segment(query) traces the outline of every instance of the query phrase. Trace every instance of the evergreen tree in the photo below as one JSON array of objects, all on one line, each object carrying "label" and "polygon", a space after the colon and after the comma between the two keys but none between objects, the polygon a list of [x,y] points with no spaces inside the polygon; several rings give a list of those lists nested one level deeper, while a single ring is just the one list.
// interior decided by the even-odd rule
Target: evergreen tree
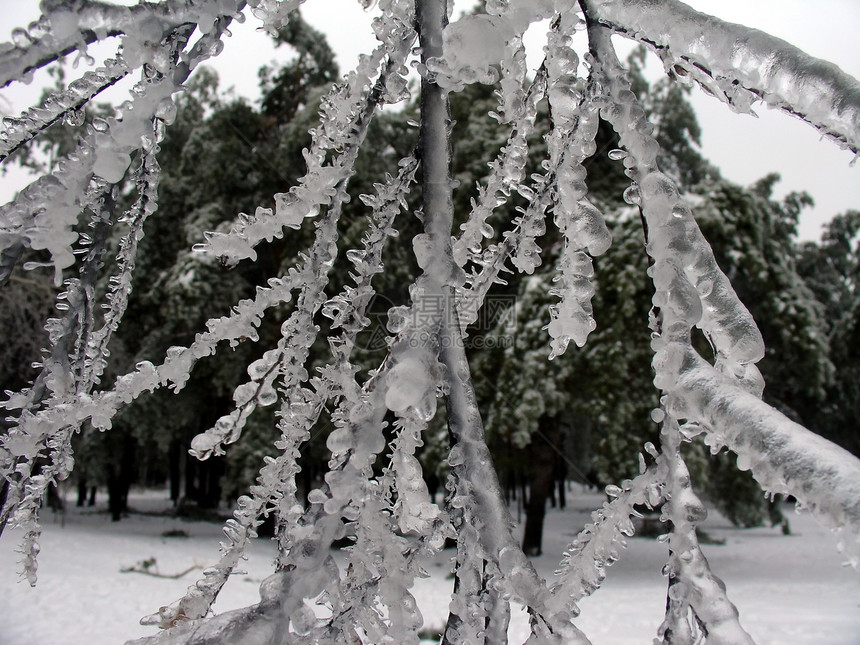
[{"label": "evergreen tree", "polygon": [[813,427],[823,435],[860,456],[860,435],[855,431],[856,420],[860,415],[860,338],[860,297],[857,292],[860,281],[860,211],[849,211],[835,217],[825,225],[821,243],[807,242],[801,246],[798,261],[798,271],[823,307],[827,335],[828,353],[835,368],[833,380],[828,384],[826,402],[822,407],[824,414],[818,414],[812,421]]}]

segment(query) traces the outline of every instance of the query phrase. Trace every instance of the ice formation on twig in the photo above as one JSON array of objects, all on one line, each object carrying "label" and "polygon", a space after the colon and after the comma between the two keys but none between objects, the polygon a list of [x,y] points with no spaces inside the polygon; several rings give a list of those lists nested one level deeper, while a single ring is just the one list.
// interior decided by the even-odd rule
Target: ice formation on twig
[{"label": "ice formation on twig", "polygon": [[[761,402],[763,343],[755,323],[723,274],[676,185],[657,167],[658,143],[608,39],[615,32],[646,43],[658,53],[671,76],[697,82],[737,110],[748,111],[756,98],[800,116],[845,147],[860,148],[860,91],[852,78],[764,34],[699,14],[674,0],[488,0],[485,10],[450,23],[446,0],[359,0],[364,9],[377,4],[377,48],[324,97],[298,184],[272,196],[276,207],[239,215],[228,232],[210,232],[195,248],[231,265],[256,258],[256,247],[314,219],[315,241],[295,266],[207,324],[187,347],[172,346],[159,366],[144,360],[108,388],[100,389],[112,338],[127,307],[139,240],[157,206],[159,140],[177,112],[172,98],[198,63],[220,52],[229,23],[249,12],[274,34],[303,0],[170,0],[124,7],[99,2],[43,3],[44,15],[0,49],[0,84],[4,86],[95,42],[117,36],[122,50],[40,105],[2,121],[0,162],[62,118],[77,124],[87,103],[119,79],[139,71],[141,77],[116,117],[91,120],[75,150],[0,209],[0,288],[29,249],[47,251],[60,293],[39,375],[28,389],[9,394],[2,407],[19,413],[0,442],[0,468],[6,488],[0,519],[24,529],[24,574],[35,583],[41,501],[49,485],[69,475],[74,462],[70,440],[85,422],[105,432],[121,407],[159,386],[182,390],[198,360],[247,339],[254,340],[268,310],[296,301],[275,345],[247,367],[248,380],[234,389],[235,409],[193,440],[191,453],[205,460],[237,439],[254,408],[278,404],[276,454],[264,459],[258,478],[225,526],[220,558],[183,597],[144,619],[162,630],[142,643],[418,643],[422,617],[409,588],[448,538],[456,539],[455,581],[443,643],[505,642],[512,600],[524,605],[530,617],[530,643],[589,643],[574,623],[580,599],[598,589],[632,533],[638,505],[658,509],[669,526],[667,611],[658,636],[665,642],[692,642],[703,634],[734,644],[750,642],[719,578],[710,569],[695,536],[705,508],[692,489],[679,446],[699,434],[715,453],[726,445],[769,493],[791,493],[837,532],[856,567],[860,553],[860,461]],[[646,444],[639,476],[606,489],[609,499],[564,552],[556,579],[543,581],[520,547],[495,473],[462,340],[493,285],[511,268],[530,275],[541,263],[539,242],[551,211],[563,243],[549,315],[550,357],[561,357],[572,340],[581,347],[598,322],[592,318],[593,262],[612,242],[600,211],[588,200],[584,161],[592,155],[599,118],[615,127],[622,147],[609,155],[624,164],[631,182],[623,197],[642,214],[654,294],[651,318],[654,381],[661,403],[651,416],[661,427],[660,449]],[[355,283],[328,297],[329,273],[339,255],[337,225],[359,149],[380,106],[408,98],[409,58],[421,75],[422,114],[419,149],[361,199],[370,211],[361,246],[344,252]],[[509,134],[455,239],[447,97],[470,83],[499,81],[497,119]],[[411,242],[420,272],[409,287],[409,301],[388,310],[387,356],[361,383],[353,355],[383,263],[383,250],[416,182],[422,187],[421,231]],[[213,604],[266,515],[274,515],[278,548],[275,570],[260,586],[259,604],[210,617]],[[417,455],[441,397],[446,403],[450,473],[444,506],[431,500]],[[331,456],[323,483],[301,500],[296,481],[301,453],[326,411],[334,428],[325,441]],[[522,38],[530,24],[550,20],[543,64],[528,82]],[[526,178],[527,158],[544,102],[550,123],[542,171]],[[110,234],[121,241],[100,320],[96,285]],[[330,360],[313,375],[308,364],[321,316],[331,319]],[[525,201],[517,216],[494,231],[489,218],[515,195]],[[124,216],[116,217],[116,187],[129,179],[135,183],[136,199]],[[571,45],[585,18],[589,42],[585,79]],[[695,326],[710,340],[716,356],[712,366],[693,349],[689,336]],[[340,538],[351,541],[339,570],[330,549]],[[80,234],[85,211],[90,230]]]}]

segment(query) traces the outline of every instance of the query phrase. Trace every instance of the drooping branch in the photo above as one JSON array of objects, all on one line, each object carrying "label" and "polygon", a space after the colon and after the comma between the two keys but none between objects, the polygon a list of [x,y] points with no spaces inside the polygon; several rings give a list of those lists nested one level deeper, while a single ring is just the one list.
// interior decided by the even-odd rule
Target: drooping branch
[{"label": "drooping branch", "polygon": [[[4,48],[0,56],[0,87],[5,87],[14,81],[25,79],[35,71],[79,49],[85,51],[87,45],[112,37],[123,36],[127,39],[126,49],[133,50],[143,47],[152,47],[153,29],[163,29],[162,36],[182,25],[200,25],[204,35],[216,24],[215,17],[193,4],[176,0],[161,2],[142,2],[132,7],[90,0],[77,3],[62,3],[52,8],[26,30],[21,30],[13,47]],[[220,15],[236,15],[246,5],[244,0],[228,0],[220,9]],[[145,23],[149,31],[140,31]]]},{"label": "drooping branch", "polygon": [[860,568],[860,461],[849,452],[794,422],[716,370],[697,355],[688,350],[681,368],[677,390],[667,399],[667,408],[679,417],[701,423],[707,434],[706,442],[717,452],[723,444],[738,455],[738,467],[750,470],[763,489],[773,494],[786,493],[794,496],[823,524],[835,530],[840,537],[841,547],[855,568]]},{"label": "drooping branch", "polygon": [[760,99],[767,104],[798,116],[838,143],[856,153],[860,152],[860,84],[834,64],[812,57],[785,41],[755,29],[727,22],[696,11],[677,0],[644,3],[637,0],[584,0],[588,16],[616,31],[646,44],[657,51],[668,71],[681,78],[689,76],[713,94],[739,111],[748,112],[753,101]]},{"label": "drooping branch", "polygon": [[589,19],[588,30],[590,50],[593,57],[591,79],[607,103],[600,114],[610,122],[629,158],[625,160],[632,183],[625,193],[626,200],[640,207],[649,261],[649,271],[655,290],[651,315],[654,383],[660,393],[660,407],[653,418],[661,425],[661,456],[666,488],[663,518],[670,523],[667,604],[665,619],[659,634],[666,645],[693,644],[698,629],[722,642],[753,643],[738,621],[738,611],[726,595],[723,583],[713,574],[698,544],[695,527],[708,513],[692,489],[689,473],[679,448],[682,442],[677,413],[666,402],[677,387],[679,370],[675,369],[683,350],[695,355],[691,345],[691,330],[696,324],[715,334],[720,357],[730,365],[747,366],[760,359],[764,348],[754,321],[730,287],[723,296],[721,313],[740,324],[727,326],[738,335],[725,334],[723,325],[704,314],[712,290],[698,287],[707,278],[709,286],[727,282],[673,182],[657,168],[659,145],[651,135],[651,128],[613,49],[608,29]]}]

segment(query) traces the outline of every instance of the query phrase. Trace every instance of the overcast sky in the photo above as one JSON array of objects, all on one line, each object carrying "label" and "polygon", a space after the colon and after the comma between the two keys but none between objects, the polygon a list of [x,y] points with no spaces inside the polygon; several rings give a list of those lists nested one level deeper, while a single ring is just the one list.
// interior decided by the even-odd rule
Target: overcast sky
[{"label": "overcast sky", "polygon": [[[784,180],[776,187],[779,196],[791,190],[807,190],[817,202],[814,210],[803,217],[800,232],[801,239],[816,239],[821,222],[848,208],[860,209],[860,165],[848,167],[854,155],[821,138],[812,128],[794,118],[759,105],[759,118],[734,114],[715,99],[696,90],[692,99],[703,129],[703,154],[718,166],[727,178],[746,185],[772,171],[780,172]],[[860,24],[860,0],[688,0],[694,8],[729,21],[750,25],[784,39],[815,56],[834,62],[856,78],[860,78],[860,48],[857,35]],[[306,20],[327,34],[343,72],[354,66],[359,53],[370,51],[375,42],[369,27],[372,14],[364,13],[356,0],[309,0],[301,7]],[[267,37],[255,31],[257,21],[251,18],[231,31],[235,32],[214,64],[220,75],[222,88],[233,86],[237,94],[253,99],[258,96],[257,69],[264,63],[290,56],[286,48],[275,50]],[[38,17],[37,0],[0,0],[0,13],[3,17],[0,36],[5,41],[12,28]],[[10,87],[0,93],[0,111],[8,114],[28,106],[25,102],[38,97],[39,77],[30,87]],[[0,177],[0,199],[7,200],[17,182],[11,177]],[[536,44],[529,62],[533,69],[539,64],[540,44]],[[473,0],[460,1],[454,6],[464,10],[474,5]]]}]

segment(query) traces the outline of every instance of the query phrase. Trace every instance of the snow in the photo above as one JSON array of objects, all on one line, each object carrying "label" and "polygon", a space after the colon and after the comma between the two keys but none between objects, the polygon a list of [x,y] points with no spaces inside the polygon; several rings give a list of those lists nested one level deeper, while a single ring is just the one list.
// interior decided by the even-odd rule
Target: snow
[{"label": "snow", "polygon": [[[758,400],[762,379],[753,364],[763,356],[762,337],[721,271],[675,186],[656,166],[659,146],[609,44],[609,31],[591,21],[590,83],[576,77],[578,61],[566,45],[580,25],[568,0],[496,0],[487,16],[467,16],[445,28],[444,2],[413,2],[387,0],[373,28],[381,45],[325,97],[306,157],[308,171],[290,191],[273,195],[277,207],[240,215],[229,233],[209,232],[201,248],[230,265],[257,257],[253,247],[318,214],[316,240],[300,266],[207,326],[189,348],[172,347],[163,365],[142,361],[109,392],[92,392],[106,361],[108,332],[92,334],[82,322],[77,344],[99,351],[65,353],[96,284],[95,270],[110,219],[94,208],[128,173],[134,154],[154,155],[157,141],[176,111],[171,96],[197,63],[221,51],[220,39],[240,4],[235,0],[214,0],[203,9],[167,2],[164,11],[84,6],[76,23],[60,9],[30,30],[41,39],[0,58],[0,77],[20,77],[92,32],[123,26],[122,54],[130,66],[150,69],[116,117],[92,126],[76,151],[0,213],[11,226],[1,245],[14,256],[26,246],[51,251],[58,287],[72,261],[78,211],[92,209],[99,243],[80,242],[88,256],[80,278],[69,278],[58,308],[69,313],[47,322],[51,343],[38,384],[21,395],[21,419],[3,441],[3,470],[11,485],[6,507],[13,525],[22,527],[26,577],[34,584],[41,531],[36,521],[37,503],[52,479],[64,480],[72,469],[71,435],[83,419],[104,430],[121,404],[170,380],[180,387],[193,363],[222,341],[254,336],[263,311],[302,287],[276,347],[248,369],[250,380],[235,388],[236,409],[191,444],[200,459],[235,440],[254,406],[275,404],[281,391],[279,458],[270,458],[234,520],[228,520],[221,560],[173,606],[140,607],[177,597],[188,582],[132,581],[138,571],[110,584],[121,567],[155,558],[166,571],[186,570],[189,558],[215,558],[202,542],[216,541],[204,524],[188,525],[190,536],[168,538],[185,526],[163,516],[136,517],[109,532],[97,514],[73,513],[45,533],[43,570],[60,572],[32,595],[9,592],[6,597],[33,601],[29,619],[47,626],[56,617],[61,629],[46,642],[105,633],[106,622],[122,616],[117,640],[133,635],[126,608],[164,626],[203,616],[225,581],[234,580],[216,606],[219,611],[254,603],[261,588],[266,607],[241,610],[201,627],[215,642],[233,642],[240,630],[257,643],[288,627],[312,640],[334,642],[355,628],[370,642],[414,642],[411,587],[432,626],[451,613],[446,641],[473,642],[482,631],[488,642],[519,641],[588,642],[567,620],[577,598],[551,597],[542,581],[557,565],[550,555],[531,564],[518,547],[484,435],[464,348],[454,337],[449,295],[479,303],[508,260],[529,275],[539,265],[545,212],[551,207],[565,244],[549,329],[555,356],[591,332],[591,259],[609,246],[609,234],[586,195],[582,160],[593,152],[598,110],[619,132],[631,181],[624,198],[642,207],[656,293],[652,319],[655,384],[661,391],[662,453],[655,456],[673,530],[667,573],[673,580],[669,617],[662,623],[664,546],[631,560],[650,564],[647,597],[660,602],[636,637],[681,628],[690,607],[714,641],[746,643],[734,608],[700,552],[695,530],[704,513],[678,451],[682,418],[702,425],[711,445],[727,443],[769,492],[792,492],[834,527],[860,528],[860,463],[808,439]],[[372,291],[370,277],[381,269],[381,246],[410,181],[406,159],[399,177],[370,198],[377,221],[372,244],[345,253],[357,270],[356,285],[328,301],[325,290],[338,250],[337,222],[359,149],[378,106],[407,97],[405,70],[418,28],[422,83],[421,153],[424,233],[412,239],[421,274],[410,288],[411,314],[380,369],[360,388],[349,360]],[[759,94],[768,102],[801,115],[828,134],[857,148],[860,108],[854,83],[766,36],[713,22],[703,40],[696,31],[705,19],[671,0],[658,3],[663,13],[627,0],[593,0],[592,15],[663,47],[662,58],[675,75],[690,76],[742,111]],[[545,77],[534,85],[548,96],[553,116],[545,173],[523,187],[525,136],[512,134],[482,198],[489,207],[516,191],[530,203],[497,244],[481,253],[482,237],[493,237],[486,208],[476,208],[454,256],[450,236],[453,213],[446,94],[470,82],[495,80],[495,63],[501,62],[500,121],[532,129],[536,97],[524,95],[523,31],[555,10],[564,10],[548,41]],[[445,390],[452,443],[447,514],[429,503],[414,453],[435,410],[437,389]],[[331,399],[337,399],[328,446],[333,452],[324,487],[311,493],[308,511],[295,504],[298,449]],[[239,574],[233,567],[263,508],[275,507],[282,528],[276,573],[259,586],[274,556],[270,542],[254,542],[251,573]],[[313,316],[322,308],[344,329],[320,378],[309,380],[308,354],[318,331]],[[626,509],[592,544],[597,575],[583,581],[596,588],[629,526]],[[272,30],[303,0],[251,0],[266,29]],[[107,331],[122,317],[133,254],[121,255],[120,291],[111,292]],[[613,627],[619,606],[638,617],[639,595],[614,604],[609,593],[588,618]],[[689,339],[692,326],[700,327],[716,348],[717,369],[699,367]],[[564,553],[567,530],[589,522],[573,512],[558,515],[546,553]],[[376,479],[372,467],[386,447],[385,409],[398,413],[391,465]],[[435,553],[453,527],[457,533],[457,591],[449,604],[448,555]],[[314,626],[308,603],[325,590],[331,624]],[[758,76],[759,58],[771,49],[789,58],[773,75]],[[423,552],[432,553],[432,590],[412,581]],[[349,559],[327,550],[346,530],[356,540]],[[757,553],[749,555],[739,581],[770,579],[772,571],[752,572]],[[199,24],[205,34],[184,54],[184,24]],[[740,61],[733,59],[725,34],[749,38]],[[533,625],[516,609],[509,629],[508,597],[528,606]],[[465,292],[464,258],[483,268]],[[8,625],[21,625],[27,609],[12,605]],[[585,572],[572,552],[564,571]],[[46,467],[34,463],[39,446],[51,456]],[[165,506],[151,495],[137,500],[146,507]],[[817,570],[817,540],[805,560]],[[834,576],[829,565],[821,567],[830,590]],[[170,50],[157,42],[171,27]],[[34,132],[46,126],[49,115],[39,114]],[[75,591],[86,581],[95,599]],[[51,393],[40,410],[43,385]]]},{"label": "snow", "polygon": [[[10,531],[0,546],[0,645],[51,645],[62,643],[114,644],[153,633],[153,628],[138,625],[138,619],[184,593],[200,570],[175,580],[119,571],[153,557],[161,574],[176,574],[195,564],[207,567],[217,555],[217,543],[222,537],[220,523],[188,521],[154,513],[170,509],[166,491],[132,491],[130,506],[150,514],[135,513],[118,523],[111,523],[104,507],[76,509],[71,491],[67,495],[65,520],[46,510],[38,587],[32,589],[17,578],[17,531]],[[711,538],[726,544],[702,546],[714,572],[726,582],[730,598],[739,607],[741,623],[758,645],[856,645],[860,627],[860,577],[842,565],[833,537],[805,512],[795,514],[786,508],[793,534],[785,537],[778,528],[736,529],[713,510],[702,526]],[[597,645],[624,645],[647,642],[663,620],[666,583],[660,572],[666,557],[665,546],[650,538],[631,538],[599,592],[578,602],[583,613],[575,623]],[[559,555],[605,498],[574,486],[567,511],[549,510],[545,524],[544,555],[533,560],[539,574],[549,579],[557,567]],[[260,582],[269,574],[276,549],[273,541],[262,538],[251,540],[243,573],[234,574],[214,605],[218,613],[257,602]],[[424,617],[425,633],[444,626],[453,580],[448,576],[450,551],[444,551],[428,566],[429,578],[417,580],[412,590]],[[523,642],[528,635],[527,616],[514,605],[509,633],[510,643]],[[164,537],[169,531],[183,531],[189,537]]]}]

